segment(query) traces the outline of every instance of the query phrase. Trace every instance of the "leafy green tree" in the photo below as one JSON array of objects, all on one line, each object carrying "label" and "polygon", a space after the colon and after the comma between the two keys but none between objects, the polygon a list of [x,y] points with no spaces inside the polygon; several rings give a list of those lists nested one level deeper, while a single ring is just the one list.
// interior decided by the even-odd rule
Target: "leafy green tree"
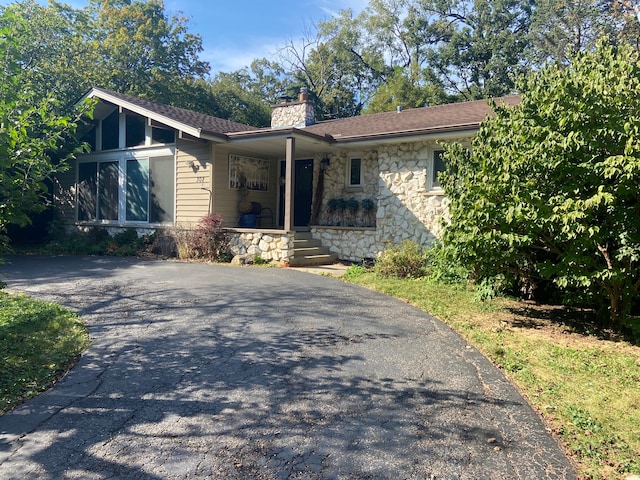
[{"label": "leafy green tree", "polygon": [[0,13],[7,12],[3,19],[4,25],[10,28],[18,29],[23,33],[19,49],[15,53],[25,77],[29,79],[35,96],[39,99],[55,95],[58,105],[63,109],[76,102],[92,86],[97,84],[100,77],[95,76],[97,53],[92,42],[88,41],[87,32],[91,31],[88,25],[89,18],[84,11],[75,9],[53,1],[47,6],[40,5],[34,0],[24,1],[0,8]]},{"label": "leafy green tree", "polygon": [[24,61],[25,46],[31,43],[30,33],[25,20],[11,10],[0,12],[0,56],[3,60],[0,67],[0,252],[4,252],[7,245],[6,229],[9,224],[24,226],[30,222],[29,214],[43,210],[47,204],[47,187],[45,183],[53,174],[66,168],[65,160],[74,154],[76,144],[72,139],[76,124],[71,117],[58,114],[61,108],[53,96],[42,97],[38,91],[33,76]]},{"label": "leafy green tree", "polygon": [[610,0],[539,0],[532,16],[532,23],[530,35],[532,45],[527,54],[531,57],[534,64],[539,65],[556,62],[567,64],[572,55],[578,52],[593,49],[599,38],[606,36],[612,42],[619,31],[620,24],[616,22],[613,6],[614,2]]},{"label": "leafy green tree", "polygon": [[457,144],[447,149],[448,171],[441,181],[450,200],[451,223],[446,227],[444,240],[458,253],[459,260],[473,268],[478,280],[501,277],[509,284],[530,292],[541,279],[553,281],[572,301],[593,301],[605,308],[613,324],[624,317],[638,300],[640,284],[640,165],[640,54],[630,46],[613,47],[601,42],[594,51],[578,53],[566,68],[554,64],[521,81],[522,101],[518,107],[495,106],[496,116],[483,123],[470,151]]},{"label": "leafy green tree", "polygon": [[423,4],[422,8],[436,17],[435,21],[447,25],[442,27],[444,31],[443,40],[430,49],[428,60],[429,67],[440,80],[448,92],[457,96],[461,100],[470,100],[500,96],[513,93],[517,76],[529,70],[522,53],[528,48],[529,39],[528,35],[532,5],[530,0],[478,0],[459,2],[451,0],[429,0]]},{"label": "leafy green tree", "polygon": [[162,0],[91,0],[85,11],[90,17],[87,34],[97,53],[95,70],[101,79],[99,85],[123,93],[131,94],[178,106],[185,106],[193,102],[192,95],[193,80],[204,77],[209,71],[209,65],[198,58],[203,48],[200,36],[188,32],[188,19],[180,15],[167,16]]}]

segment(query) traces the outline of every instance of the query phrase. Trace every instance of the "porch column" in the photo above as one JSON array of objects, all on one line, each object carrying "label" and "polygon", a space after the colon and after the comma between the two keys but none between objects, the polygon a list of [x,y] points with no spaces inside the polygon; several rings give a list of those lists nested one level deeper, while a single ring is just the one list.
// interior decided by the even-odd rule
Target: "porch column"
[{"label": "porch column", "polygon": [[285,190],[284,213],[284,230],[289,231],[294,231],[294,197],[293,193],[294,189],[294,174],[295,146],[295,139],[289,136],[286,140],[285,175]]}]

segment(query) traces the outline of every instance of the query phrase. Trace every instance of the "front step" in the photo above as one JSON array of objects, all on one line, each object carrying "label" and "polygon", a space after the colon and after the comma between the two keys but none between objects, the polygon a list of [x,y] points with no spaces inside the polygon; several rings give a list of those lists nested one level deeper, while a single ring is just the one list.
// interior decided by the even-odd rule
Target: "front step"
[{"label": "front step", "polygon": [[294,239],[294,256],[289,260],[289,265],[294,267],[303,266],[310,266],[327,265],[335,263],[338,259],[337,254],[331,253],[329,249],[321,245],[320,241],[312,238],[310,232],[296,232]]}]

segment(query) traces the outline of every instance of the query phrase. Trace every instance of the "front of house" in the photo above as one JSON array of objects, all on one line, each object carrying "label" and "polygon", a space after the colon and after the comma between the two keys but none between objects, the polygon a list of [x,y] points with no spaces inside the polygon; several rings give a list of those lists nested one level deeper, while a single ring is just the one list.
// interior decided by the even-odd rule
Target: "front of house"
[{"label": "front of house", "polygon": [[[482,122],[492,111],[485,100],[317,122],[313,119],[313,107],[303,90],[299,99],[273,106],[272,127],[260,129],[94,87],[86,96],[98,99],[93,121],[81,135],[91,146],[91,153],[78,158],[69,170],[55,179],[54,200],[59,218],[70,228],[104,227],[109,229],[136,228],[142,231],[191,228],[209,213],[220,213],[233,236],[233,253],[259,255],[264,259],[285,264],[322,263],[338,259],[358,261],[374,257],[388,246],[410,239],[427,246],[437,237],[440,220],[446,213],[446,200],[436,174],[444,168],[441,143],[455,141],[468,144]],[[518,102],[516,97],[506,97],[500,101],[511,104]]]}]

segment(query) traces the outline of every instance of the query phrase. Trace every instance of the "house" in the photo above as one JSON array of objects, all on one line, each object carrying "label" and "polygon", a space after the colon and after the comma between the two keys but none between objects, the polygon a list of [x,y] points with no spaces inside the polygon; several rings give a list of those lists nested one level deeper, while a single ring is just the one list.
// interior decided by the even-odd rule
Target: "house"
[{"label": "house", "polygon": [[[438,236],[439,221],[446,211],[447,201],[438,182],[438,172],[444,169],[441,142],[469,142],[491,110],[486,100],[419,108],[371,115],[315,122],[313,105],[303,88],[297,101],[285,101],[273,107],[271,128],[258,128],[94,87],[85,97],[98,99],[93,120],[81,134],[91,146],[91,153],[79,157],[66,172],[55,178],[54,199],[59,217],[69,228],[105,227],[113,230],[131,226],[143,231],[158,229],[191,228],[207,213],[220,213],[233,237],[233,253],[259,254],[263,259],[291,264],[332,262],[335,258],[357,261],[374,257],[388,245],[411,239],[427,246]],[[500,102],[516,104],[518,97],[503,97]]]}]

